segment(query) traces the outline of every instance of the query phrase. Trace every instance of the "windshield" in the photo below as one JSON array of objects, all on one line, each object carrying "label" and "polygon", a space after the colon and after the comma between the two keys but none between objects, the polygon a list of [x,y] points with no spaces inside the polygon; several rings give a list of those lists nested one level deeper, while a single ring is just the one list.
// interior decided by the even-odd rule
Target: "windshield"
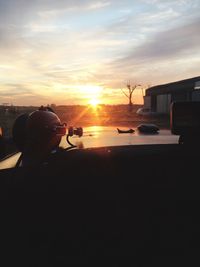
[{"label": "windshield", "polygon": [[[199,8],[198,1],[113,1],[42,1],[0,1],[1,38],[0,53],[1,62],[0,67],[0,93],[1,139],[4,139],[0,148],[1,158],[18,150],[13,141],[13,125],[17,117],[24,113],[30,114],[42,106],[51,108],[57,115],[62,123],[75,127],[83,127],[83,137],[72,137],[72,142],[79,143],[78,147],[121,145],[177,143],[177,137],[171,134],[170,125],[170,105],[177,101],[199,101],[200,97],[199,82],[199,63],[197,59],[199,55]],[[138,128],[142,123],[154,125],[159,130],[152,136],[153,130],[144,125],[142,133]],[[61,141],[60,146],[67,147],[65,135]]]}]

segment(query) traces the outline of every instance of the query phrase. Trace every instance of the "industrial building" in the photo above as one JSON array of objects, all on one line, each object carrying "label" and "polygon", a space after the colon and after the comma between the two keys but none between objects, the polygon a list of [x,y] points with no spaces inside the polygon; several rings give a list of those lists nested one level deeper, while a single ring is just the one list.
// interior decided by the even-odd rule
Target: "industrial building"
[{"label": "industrial building", "polygon": [[165,84],[159,85],[151,87],[147,89],[144,98],[144,106],[145,108],[149,108],[152,110],[150,111],[166,114],[170,112],[170,106],[172,102],[183,101],[200,101],[200,76],[192,78]]}]

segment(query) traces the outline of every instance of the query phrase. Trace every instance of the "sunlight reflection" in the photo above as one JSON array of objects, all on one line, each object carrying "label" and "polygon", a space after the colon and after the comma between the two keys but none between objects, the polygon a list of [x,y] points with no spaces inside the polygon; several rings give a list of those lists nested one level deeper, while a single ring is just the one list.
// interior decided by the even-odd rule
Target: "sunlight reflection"
[{"label": "sunlight reflection", "polygon": [[90,107],[86,107],[82,112],[75,117],[71,123],[73,126],[76,126],[77,124],[84,115],[88,112],[89,108]]}]

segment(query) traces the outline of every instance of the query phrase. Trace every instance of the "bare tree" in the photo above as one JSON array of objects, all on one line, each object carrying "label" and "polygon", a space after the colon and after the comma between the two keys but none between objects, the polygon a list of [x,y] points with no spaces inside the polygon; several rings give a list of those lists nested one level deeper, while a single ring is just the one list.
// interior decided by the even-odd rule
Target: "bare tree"
[{"label": "bare tree", "polygon": [[129,106],[131,110],[133,103],[132,99],[133,97],[133,93],[135,89],[139,86],[142,86],[139,84],[131,85],[129,81],[126,86],[128,90],[126,91],[122,89],[121,90],[125,96],[129,99]]}]

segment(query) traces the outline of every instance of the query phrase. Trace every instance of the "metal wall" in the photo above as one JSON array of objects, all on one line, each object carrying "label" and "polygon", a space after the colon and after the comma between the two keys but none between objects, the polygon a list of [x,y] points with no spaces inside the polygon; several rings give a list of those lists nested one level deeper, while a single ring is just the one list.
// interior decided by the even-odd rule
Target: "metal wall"
[{"label": "metal wall", "polygon": [[178,92],[174,93],[174,91],[171,95],[172,99],[172,102],[183,101],[189,101],[188,96],[188,92],[180,92],[176,93]]},{"label": "metal wall", "polygon": [[144,107],[147,108],[151,108],[151,96],[144,96]]},{"label": "metal wall", "polygon": [[168,114],[170,112],[171,96],[170,94],[161,94],[163,95],[158,95],[157,98],[157,107],[156,111],[159,113]]},{"label": "metal wall", "polygon": [[192,101],[200,101],[200,90],[196,90],[192,92]]},{"label": "metal wall", "polygon": [[[170,113],[170,106],[172,102],[177,101],[200,101],[200,90],[195,90],[191,92],[187,92],[176,94],[163,94],[155,96],[144,96],[144,106],[145,108],[149,108],[159,113],[168,114]],[[153,105],[155,101],[156,107],[156,109],[152,107],[152,103]],[[156,102],[154,98],[156,97]]]}]

